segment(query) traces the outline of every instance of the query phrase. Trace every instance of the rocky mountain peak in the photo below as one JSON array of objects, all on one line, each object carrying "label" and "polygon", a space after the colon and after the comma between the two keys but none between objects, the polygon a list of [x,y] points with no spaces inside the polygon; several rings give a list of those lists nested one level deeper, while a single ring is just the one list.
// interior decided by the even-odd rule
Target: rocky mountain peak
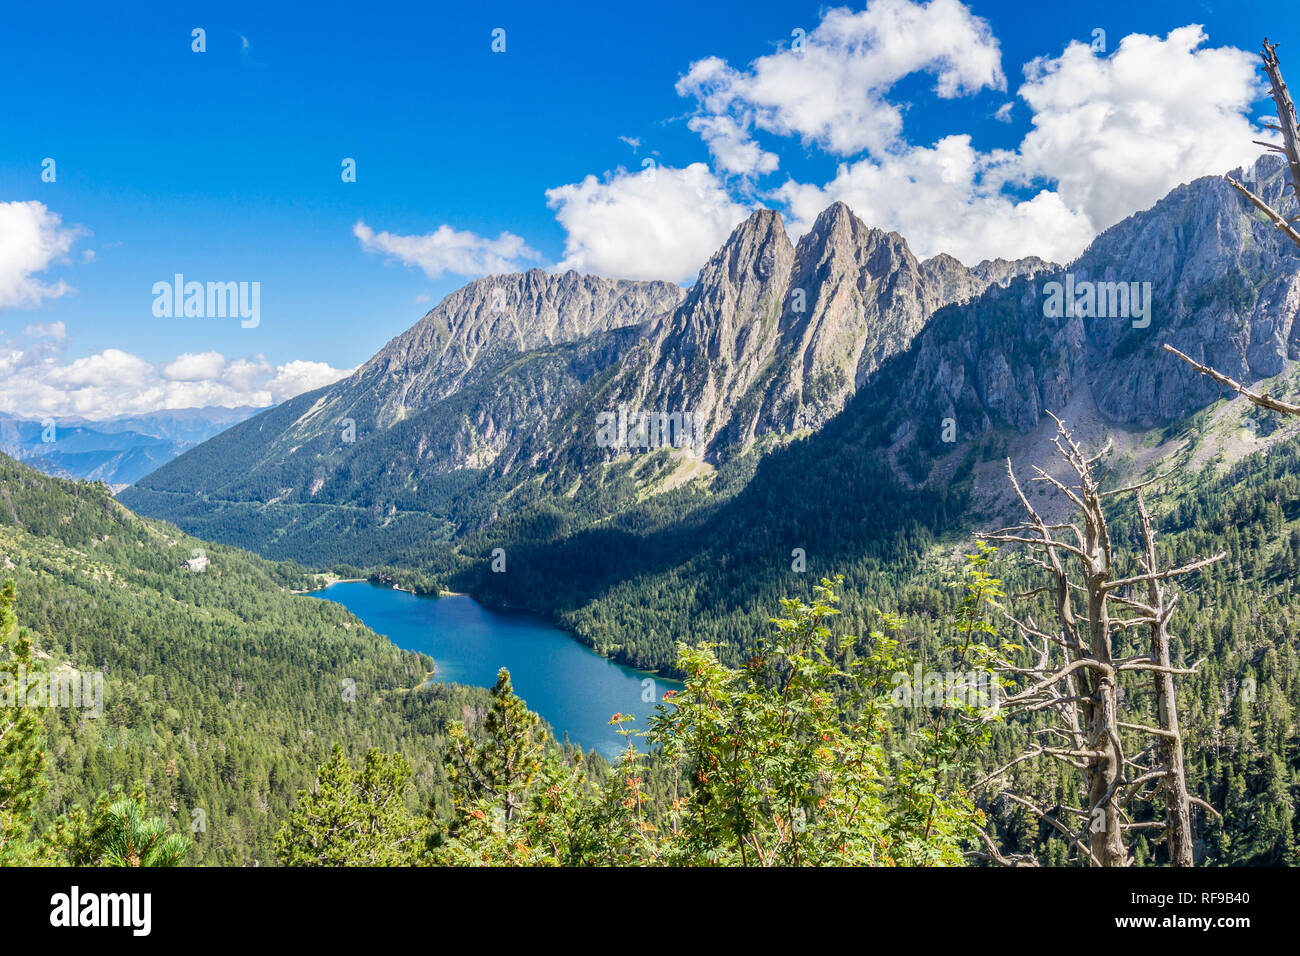
[{"label": "rocky mountain peak", "polygon": [[[1161,349],[1164,342],[1247,383],[1281,373],[1300,353],[1300,253],[1219,176],[1208,176],[1176,188],[1155,204],[1106,230],[1070,265],[1039,270],[1039,263],[1021,261],[1022,277],[991,285],[983,295],[939,313],[918,338],[904,378],[893,386],[910,399],[889,414],[898,459],[925,463],[954,450],[941,444],[940,425],[949,419],[958,444],[1004,426],[1026,434],[1051,410],[1104,429],[1141,431],[1181,420],[1224,395],[1224,389]],[[1282,162],[1266,155],[1242,174],[1261,192],[1283,201]],[[1285,199],[1280,208],[1295,215],[1294,201]],[[986,275],[1009,270],[993,262]],[[902,447],[918,441],[926,454]]]},{"label": "rocky mountain peak", "polygon": [[759,209],[735,228],[725,243],[704,265],[682,308],[686,311],[697,311],[701,303],[718,301],[729,296],[739,299],[748,299],[770,285],[783,283],[786,277],[784,273],[793,255],[793,248],[779,213],[768,209]]},{"label": "rocky mountain peak", "polygon": [[569,272],[557,274],[534,268],[526,272],[491,276],[475,280],[448,295],[411,328],[394,339],[355,373],[357,384],[379,381],[384,392],[401,395],[401,407],[420,405],[448,396],[476,379],[476,374],[510,354],[572,342],[615,329],[644,323],[675,308],[686,294],[676,283],[620,280]]}]

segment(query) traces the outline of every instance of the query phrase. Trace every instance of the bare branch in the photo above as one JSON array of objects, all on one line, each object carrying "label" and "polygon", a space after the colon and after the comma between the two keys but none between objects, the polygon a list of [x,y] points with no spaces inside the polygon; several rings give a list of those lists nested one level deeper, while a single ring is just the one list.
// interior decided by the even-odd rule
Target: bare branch
[{"label": "bare branch", "polygon": [[[1260,394],[1252,391],[1244,385],[1206,365],[1202,365],[1167,343],[1162,348],[1177,356],[1202,373],[1235,391],[1257,406],[1289,415],[1300,416],[1300,405],[1295,405],[1272,397],[1266,394]],[[1300,244],[1299,238],[1296,244]]]},{"label": "bare branch", "polygon": [[1277,212],[1265,201],[1247,187],[1230,176],[1224,176],[1226,181],[1272,221],[1274,225],[1296,244],[1300,247],[1300,234]]}]

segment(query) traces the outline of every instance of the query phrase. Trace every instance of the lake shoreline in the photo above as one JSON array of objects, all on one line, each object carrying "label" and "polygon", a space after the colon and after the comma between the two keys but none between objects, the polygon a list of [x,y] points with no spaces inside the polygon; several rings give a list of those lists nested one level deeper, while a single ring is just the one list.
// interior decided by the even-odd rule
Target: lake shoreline
[{"label": "lake shoreline", "polygon": [[420,598],[440,599],[450,597],[467,597],[483,608],[500,612],[523,615],[547,622],[549,626],[564,634],[580,647],[609,662],[647,676],[656,680],[682,684],[682,678],[654,669],[649,669],[619,660],[602,652],[576,635],[552,621],[545,615],[531,610],[509,606],[484,603],[472,593],[441,590],[436,594],[422,593],[392,584],[373,581],[369,578],[333,579],[319,588],[292,591],[293,594],[314,594],[328,589],[336,584],[357,583],[366,583],[379,589],[396,591]]},{"label": "lake shoreline", "polygon": [[510,670],[516,694],[553,729],[558,739],[566,735],[585,750],[597,750],[607,759],[615,760],[627,743],[610,724],[612,714],[635,714],[641,731],[668,691],[681,689],[681,682],[610,659],[534,612],[488,608],[469,594],[423,595],[366,580],[334,583],[306,595],[340,605],[400,651],[421,654],[434,660],[434,682],[491,688],[502,668]]}]

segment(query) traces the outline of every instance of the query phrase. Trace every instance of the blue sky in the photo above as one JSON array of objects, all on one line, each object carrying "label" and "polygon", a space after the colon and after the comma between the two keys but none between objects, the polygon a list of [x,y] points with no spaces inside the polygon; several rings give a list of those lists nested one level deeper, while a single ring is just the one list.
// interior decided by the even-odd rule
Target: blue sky
[{"label": "blue sky", "polygon": [[[426,3],[274,5],[71,2],[54,8],[9,3],[0,18],[0,412],[101,416],[153,407],[278,400],[358,365],[452,289],[496,267],[567,266],[607,274],[686,281],[738,220],[757,204],[781,208],[794,238],[829,201],[842,197],[871,224],[901,231],[921,256],[947,250],[966,260],[1034,252],[1065,260],[1098,231],[1183,181],[1250,160],[1252,125],[1267,109],[1252,58],[1265,34],[1281,42],[1282,64],[1300,78],[1300,42],[1289,5],[1138,2],[1065,5],[886,0],[840,8],[802,3],[575,4],[560,13],[534,4],[441,5]],[[194,280],[260,282],[260,321],[255,329],[230,319],[155,317],[151,287],[179,272]],[[343,158],[356,159],[357,182],[341,181]],[[505,29],[505,53],[492,52],[493,29]],[[192,29],[205,30],[206,52],[193,52]],[[41,181],[44,159],[55,160],[56,181]],[[1172,33],[1201,23],[1204,38]],[[1037,82],[1024,70],[1041,57]]]}]

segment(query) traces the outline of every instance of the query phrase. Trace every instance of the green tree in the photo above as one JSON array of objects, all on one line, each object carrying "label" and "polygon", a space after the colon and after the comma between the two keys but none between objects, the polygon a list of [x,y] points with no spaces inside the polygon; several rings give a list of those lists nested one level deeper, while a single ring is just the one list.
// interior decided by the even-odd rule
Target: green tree
[{"label": "green tree", "polygon": [[502,667],[491,693],[491,704],[483,724],[483,741],[477,741],[470,737],[463,723],[455,722],[449,727],[450,747],[446,767],[449,779],[458,787],[463,803],[471,804],[485,799],[496,802],[506,824],[515,821],[523,810],[526,796],[543,763],[548,733],[538,716],[526,708],[525,702],[515,695],[508,670]]},{"label": "green tree", "polygon": [[[815,587],[813,603],[783,600],[786,615],[773,621],[777,631],[741,669],[721,665],[710,647],[678,646],[687,684],[652,720],[647,739],[671,763],[683,785],[660,839],[656,860],[682,865],[960,865],[983,817],[956,783],[976,734],[945,729],[942,716],[914,754],[891,753],[885,745],[894,702],[886,686],[909,666],[889,632],[900,623],[890,616],[867,643],[833,634],[827,622],[837,613],[836,579]],[[979,632],[970,616],[961,632],[967,638]],[[632,811],[640,801],[627,798],[618,804]],[[947,727],[967,726],[950,715]]]},{"label": "green tree", "polygon": [[297,805],[275,837],[275,853],[282,866],[380,866],[411,865],[419,857],[426,821],[410,811],[405,801],[412,771],[404,756],[369,749],[360,768],[354,768],[340,746],[335,746],[332,759],[320,768],[314,789],[299,791]]},{"label": "green tree", "polygon": [[15,609],[16,591],[13,580],[7,580],[0,591],[0,865],[28,865],[41,862],[41,845],[32,840],[34,804],[45,791],[46,755],[43,748],[44,728],[39,711],[24,705],[24,685],[35,670],[32,643],[26,629],[18,627]]},{"label": "green tree", "polygon": [[44,833],[43,842],[50,857],[73,866],[135,867],[173,867],[182,865],[194,846],[187,837],[171,833],[164,819],[149,816],[143,786],[138,784],[128,796],[119,786],[113,793],[102,793],[89,812],[78,806],[60,818]]},{"label": "green tree", "polygon": [[478,733],[473,735],[462,721],[449,725],[449,744],[444,761],[446,774],[453,787],[455,814],[431,859],[439,865],[563,865],[585,862],[595,851],[592,845],[596,794],[579,754],[570,761],[554,747],[544,723],[515,695],[508,670],[502,668],[491,692],[491,702]]},{"label": "green tree", "polygon": [[102,841],[100,861],[101,865],[111,867],[172,867],[180,865],[191,848],[190,841],[182,836],[169,833],[166,824],[159,817],[145,817],[145,807],[133,797],[113,802],[107,809]]}]

